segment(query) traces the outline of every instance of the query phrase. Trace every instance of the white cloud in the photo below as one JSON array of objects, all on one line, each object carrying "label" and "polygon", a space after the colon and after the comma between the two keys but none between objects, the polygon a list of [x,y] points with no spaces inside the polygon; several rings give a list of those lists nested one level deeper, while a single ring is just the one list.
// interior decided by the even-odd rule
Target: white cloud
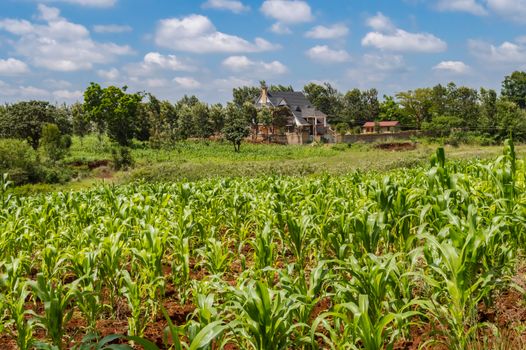
[{"label": "white cloud", "polygon": [[320,25],[313,28],[305,34],[306,37],[316,39],[334,39],[344,37],[348,35],[349,31],[348,27],[344,24],[340,23],[328,27]]},{"label": "white cloud", "polygon": [[488,13],[486,9],[479,3],[475,0],[439,0],[436,6],[438,10],[443,11],[454,11],[471,13],[471,14],[479,16],[487,15]]},{"label": "white cloud", "polygon": [[282,23],[278,22],[277,22],[273,24],[270,29],[271,31],[277,34],[290,34],[292,33],[291,29]]},{"label": "white cloud", "polygon": [[379,12],[377,15],[368,19],[367,24],[376,31],[367,33],[362,42],[362,46],[371,46],[382,50],[406,52],[418,52],[433,53],[445,51],[447,49],[447,45],[444,41],[430,33],[412,33],[395,27],[389,19]]},{"label": "white cloud", "polygon": [[486,0],[488,7],[496,13],[504,17],[509,18],[515,21],[524,23],[526,20],[526,0]]},{"label": "white cloud", "polygon": [[13,58],[9,58],[4,60],[0,58],[0,75],[16,75],[23,74],[29,72],[29,68],[28,68],[27,64],[22,61]]},{"label": "white cloud", "polygon": [[81,91],[77,90],[73,91],[65,90],[57,90],[52,93],[55,98],[62,100],[75,100],[77,101],[82,99],[83,98],[83,94]]},{"label": "white cloud", "polygon": [[470,51],[473,55],[482,60],[490,63],[501,64],[509,64],[524,63],[526,60],[526,48],[524,45],[506,41],[498,46],[479,40],[468,40],[468,46]]},{"label": "white cloud", "polygon": [[294,0],[267,0],[262,3],[261,9],[262,13],[268,17],[272,18],[282,23],[291,23],[289,24],[309,22],[313,20],[313,16],[311,12],[311,9],[308,3],[304,1]]},{"label": "white cloud", "polygon": [[117,2],[119,0],[47,0],[47,2],[60,2],[89,7],[101,7],[101,8],[114,6]]},{"label": "white cloud", "polygon": [[433,71],[434,70],[448,71],[453,73],[462,74],[467,73],[470,69],[470,67],[463,62],[461,61],[443,61],[433,67]]},{"label": "white cloud", "polygon": [[306,51],[306,55],[312,60],[323,63],[342,63],[346,62],[350,60],[350,56],[348,52],[344,50],[335,50],[330,48],[326,45],[321,45],[310,48]]},{"label": "white cloud", "polygon": [[44,97],[49,96],[49,92],[43,89],[32,86],[20,86],[18,89],[19,93],[23,96],[28,97]]},{"label": "white cloud", "polygon": [[61,80],[50,79],[46,79],[45,81],[44,79],[45,86],[56,89],[66,89],[72,86],[72,85],[69,81]]},{"label": "white cloud", "polygon": [[405,62],[401,55],[381,54],[364,54],[361,58],[356,67],[348,70],[346,75],[349,79],[353,80],[355,85],[364,88],[368,88],[372,87],[371,84],[376,84],[384,82],[388,77],[399,76],[409,71]]},{"label": "white cloud", "polygon": [[133,30],[131,26],[125,25],[121,25],[111,24],[109,25],[95,25],[93,26],[93,30],[98,33],[123,33],[130,32]]},{"label": "white cloud", "polygon": [[90,69],[96,64],[102,64],[111,62],[118,56],[132,54],[132,49],[128,46],[123,46],[112,43],[102,43],[92,40],[88,31],[84,26],[70,22],[61,16],[57,9],[40,4],[38,7],[39,11],[39,18],[44,20],[46,24],[31,23],[25,20],[8,19],[0,20],[0,28],[20,37],[13,43],[16,53],[29,59],[34,66],[56,71],[74,71]]},{"label": "white cloud", "polygon": [[230,56],[223,61],[222,65],[230,70],[239,72],[244,71],[250,70],[256,74],[275,75],[279,75],[287,73],[288,69],[285,65],[278,61],[267,62],[261,61],[251,61],[248,57],[244,56]]},{"label": "white cloud", "polygon": [[195,79],[191,77],[177,77],[173,79],[178,85],[186,89],[197,89],[201,87],[201,83]]},{"label": "white cloud", "polygon": [[209,0],[203,4],[202,7],[206,9],[207,8],[227,10],[236,13],[240,13],[245,12],[250,10],[250,7],[245,5],[240,1],[234,0]]},{"label": "white cloud", "polygon": [[373,30],[378,31],[391,31],[396,30],[396,28],[389,18],[382,14],[383,13],[378,12],[375,16],[369,17],[366,22],[367,26],[371,27]]},{"label": "white cloud", "polygon": [[144,57],[144,63],[149,66],[156,66],[162,69],[177,71],[193,70],[193,69],[174,55],[163,55],[157,52],[149,52]]},{"label": "white cloud", "polygon": [[254,42],[250,42],[240,37],[219,32],[208,18],[204,16],[196,14],[181,18],[170,18],[159,21],[155,37],[156,44],[160,46],[176,50],[198,53],[228,52],[232,53],[237,52],[256,52],[272,50],[278,47],[261,38],[256,38]]},{"label": "white cloud", "polygon": [[146,86],[149,88],[156,88],[165,87],[169,84],[168,80],[167,80],[163,78],[152,78],[146,80]]},{"label": "white cloud", "polygon": [[120,74],[119,70],[115,68],[112,68],[108,70],[99,70],[97,71],[97,75],[102,78],[107,80],[108,81],[115,81],[119,78]]}]

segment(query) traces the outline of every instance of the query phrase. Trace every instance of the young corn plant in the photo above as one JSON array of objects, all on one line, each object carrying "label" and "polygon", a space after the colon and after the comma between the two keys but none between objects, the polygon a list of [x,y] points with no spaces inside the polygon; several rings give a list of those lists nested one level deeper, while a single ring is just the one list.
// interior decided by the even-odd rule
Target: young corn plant
[{"label": "young corn plant", "polygon": [[220,241],[214,238],[209,238],[206,242],[206,246],[200,250],[200,254],[203,256],[204,260],[203,264],[207,270],[214,275],[218,275],[219,276],[223,274],[229,266],[231,257],[231,253],[229,250],[227,245]]},{"label": "young corn plant", "polygon": [[148,291],[151,286],[145,282],[140,278],[136,280],[132,279],[128,271],[124,270],[122,273],[122,287],[121,291],[127,300],[131,315],[128,319],[128,335],[142,337],[147,325],[152,318],[153,305],[151,300],[147,299]]},{"label": "young corn plant", "polygon": [[55,282],[46,279],[43,274],[38,274],[36,281],[28,281],[28,286],[30,286],[32,293],[44,306],[44,315],[40,315],[34,312],[31,312],[36,321],[36,325],[41,327],[46,330],[47,334],[53,345],[59,349],[63,349],[63,345],[64,327],[71,318],[73,313],[73,309],[71,305],[77,288],[78,280],[66,286],[60,282]]},{"label": "young corn plant", "polygon": [[305,326],[294,322],[291,316],[299,304],[295,301],[290,299],[286,300],[283,293],[271,290],[268,287],[264,282],[259,281],[257,282],[250,282],[239,290],[234,290],[231,301],[232,305],[231,310],[236,317],[228,326],[234,330],[235,338],[239,346],[243,348],[250,347],[256,350],[285,349],[295,346],[292,336],[296,329]]}]

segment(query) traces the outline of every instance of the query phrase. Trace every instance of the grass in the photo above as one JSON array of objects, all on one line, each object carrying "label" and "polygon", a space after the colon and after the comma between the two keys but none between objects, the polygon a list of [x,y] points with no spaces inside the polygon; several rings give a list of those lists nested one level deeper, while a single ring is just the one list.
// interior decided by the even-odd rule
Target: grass
[{"label": "grass", "polygon": [[[195,181],[206,178],[223,177],[251,177],[281,175],[293,176],[342,175],[358,171],[372,170],[381,172],[404,167],[409,168],[426,162],[439,145],[421,142],[415,150],[394,152],[376,149],[371,145],[355,144],[350,147],[342,144],[334,145],[275,145],[243,143],[239,153],[234,152],[231,144],[220,142],[194,141],[184,141],[176,144],[173,149],[152,149],[141,143],[134,143],[132,153],[135,163],[134,167],[127,171],[114,172],[110,167],[79,171],[79,177],[66,184],[50,185],[46,184],[28,185],[15,189],[19,194],[27,194],[63,190],[80,190],[104,183],[121,184],[137,181],[156,182],[175,181],[180,180]],[[102,160],[111,160],[111,143],[105,138],[99,140],[94,134],[82,140],[75,136],[69,155],[64,161],[68,164],[82,164]],[[492,158],[503,150],[500,146],[482,146],[463,145],[459,147],[445,147],[450,159]],[[517,146],[517,152],[520,158],[526,154],[526,146]]]}]

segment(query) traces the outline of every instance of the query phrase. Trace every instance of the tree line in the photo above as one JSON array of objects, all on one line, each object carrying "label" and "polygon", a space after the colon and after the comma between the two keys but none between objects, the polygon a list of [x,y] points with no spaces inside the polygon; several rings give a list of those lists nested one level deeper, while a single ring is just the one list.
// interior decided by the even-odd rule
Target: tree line
[{"label": "tree line", "polygon": [[[133,140],[146,141],[154,148],[170,146],[179,140],[191,138],[206,138],[220,134],[238,146],[241,140],[262,125],[268,130],[284,129],[291,112],[284,108],[256,109],[253,102],[261,92],[261,86],[244,86],[233,89],[232,101],[224,105],[218,103],[209,105],[192,96],[185,96],[175,103],[159,99],[148,92],[129,93],[126,87],[109,86],[104,88],[94,82],[84,92],[84,102],[70,105],[55,105],[42,101],[26,101],[0,106],[0,138],[24,139],[36,150],[39,146],[44,126],[50,124],[55,125],[61,135],[77,135],[82,137],[90,133],[106,135],[117,144],[124,147],[130,146]],[[482,88],[478,90],[453,83],[400,92],[393,96],[386,96],[380,101],[376,89],[363,90],[355,89],[342,93],[327,83],[322,84],[308,83],[302,90],[316,108],[328,115],[328,122],[336,132],[357,132],[366,121],[398,120],[405,129],[424,130],[435,136],[448,136],[454,129],[483,134],[499,139],[512,135],[521,140],[526,139],[526,72],[515,72],[504,78],[500,95],[494,90]],[[270,85],[269,91],[293,91],[292,86]]]}]

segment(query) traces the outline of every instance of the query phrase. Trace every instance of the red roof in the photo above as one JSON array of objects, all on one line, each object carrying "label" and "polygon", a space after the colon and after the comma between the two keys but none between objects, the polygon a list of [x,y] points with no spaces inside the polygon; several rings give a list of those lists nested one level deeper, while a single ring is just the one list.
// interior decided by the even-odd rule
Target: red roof
[{"label": "red roof", "polygon": [[[378,123],[378,126],[381,127],[395,127],[400,125],[401,124],[397,121],[379,121],[381,122],[377,122]],[[375,127],[376,124],[376,122],[366,122],[363,126],[364,127]]]}]

